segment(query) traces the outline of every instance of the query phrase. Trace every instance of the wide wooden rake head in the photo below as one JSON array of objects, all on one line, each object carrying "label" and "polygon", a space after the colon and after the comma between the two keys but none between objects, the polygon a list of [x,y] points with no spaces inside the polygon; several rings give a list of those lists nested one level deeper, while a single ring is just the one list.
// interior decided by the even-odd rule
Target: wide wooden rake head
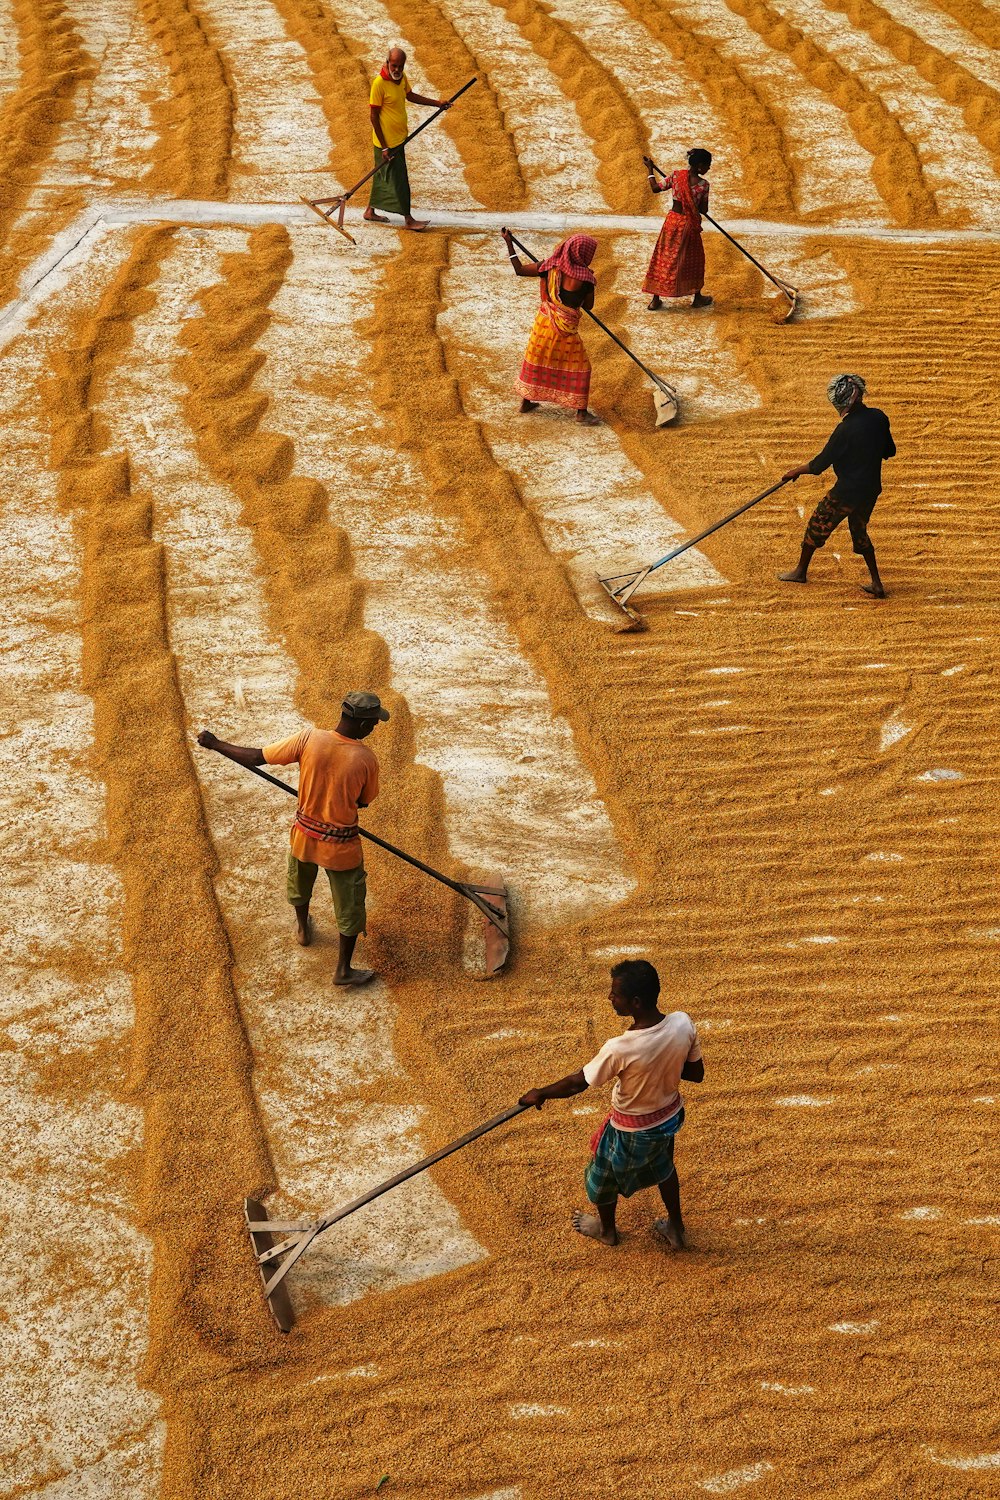
[{"label": "wide wooden rake head", "polygon": [[300,195],[300,200],[308,206],[325,224],[338,232],[352,245],[356,245],[356,240],[344,226],[344,215],[349,195],[345,194],[334,198],[311,200]]}]

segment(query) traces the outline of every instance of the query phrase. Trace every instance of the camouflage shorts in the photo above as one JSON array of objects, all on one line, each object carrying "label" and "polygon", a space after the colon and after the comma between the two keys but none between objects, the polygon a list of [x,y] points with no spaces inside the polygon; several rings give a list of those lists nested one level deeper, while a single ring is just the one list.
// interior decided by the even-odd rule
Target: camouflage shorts
[{"label": "camouflage shorts", "polygon": [[854,553],[861,554],[872,551],[873,547],[867,532],[867,526],[874,504],[851,507],[844,504],[828,492],[817,505],[807,524],[804,541],[815,548],[822,548],[829,537],[845,518],[848,520]]}]

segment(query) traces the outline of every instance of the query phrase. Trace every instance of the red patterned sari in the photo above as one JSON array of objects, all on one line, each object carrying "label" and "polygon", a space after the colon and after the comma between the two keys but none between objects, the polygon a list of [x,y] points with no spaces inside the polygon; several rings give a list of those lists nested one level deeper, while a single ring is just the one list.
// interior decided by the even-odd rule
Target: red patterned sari
[{"label": "red patterned sari", "polygon": [[673,173],[669,181],[669,188],[680,211],[672,207],[665,218],[643,284],[643,291],[660,297],[677,298],[701,291],[705,277],[705,258],[702,240],[701,213],[707,210],[709,190],[707,183],[692,184],[691,174],[687,168]]}]

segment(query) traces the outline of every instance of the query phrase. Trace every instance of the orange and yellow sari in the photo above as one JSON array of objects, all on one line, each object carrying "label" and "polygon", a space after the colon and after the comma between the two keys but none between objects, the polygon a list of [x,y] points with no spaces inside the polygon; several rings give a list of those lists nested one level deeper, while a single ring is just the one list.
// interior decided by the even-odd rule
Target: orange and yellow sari
[{"label": "orange and yellow sari", "polygon": [[529,338],[519,376],[514,387],[518,395],[530,401],[552,403],[571,409],[584,410],[588,407],[591,366],[578,330],[582,309],[565,306],[559,299],[561,273],[553,268],[540,281],[540,303]]}]

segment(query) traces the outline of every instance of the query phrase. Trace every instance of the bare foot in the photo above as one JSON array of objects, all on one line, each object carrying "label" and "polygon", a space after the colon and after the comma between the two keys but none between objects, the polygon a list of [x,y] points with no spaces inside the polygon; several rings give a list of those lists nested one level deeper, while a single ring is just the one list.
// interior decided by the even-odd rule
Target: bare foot
[{"label": "bare foot", "polygon": [[588,410],[577,411],[576,420],[579,425],[592,426],[600,425],[600,419]]},{"label": "bare foot", "polygon": [[781,573],[777,576],[780,581],[805,584],[808,580],[806,575],[797,570],[793,570],[785,573]]},{"label": "bare foot", "polygon": [[405,220],[404,225],[405,229],[415,232],[423,232],[429,225],[429,221],[420,221],[410,218]]},{"label": "bare foot", "polygon": [[307,917],[304,923],[297,920],[296,925],[296,939],[299,945],[303,947],[310,946],[312,939],[312,925],[311,918]]},{"label": "bare foot", "polygon": [[714,300],[711,296],[700,293],[695,293],[691,305],[695,308],[703,308],[712,306]]},{"label": "bare foot", "polygon": [[654,295],[651,300],[647,305],[647,310],[653,310],[651,311],[661,310],[663,305],[659,295]]},{"label": "bare foot", "polygon": [[578,1210],[573,1212],[572,1225],[577,1232],[586,1237],[594,1239],[607,1246],[612,1247],[619,1243],[619,1237],[616,1230],[605,1232],[597,1215],[587,1214]]},{"label": "bare foot", "polygon": [[525,398],[521,401],[520,414],[525,414],[537,409],[540,403],[529,400]]},{"label": "bare foot", "polygon": [[871,584],[860,585],[862,590],[870,596],[877,599],[883,599],[887,596],[883,586]]},{"label": "bare foot", "polygon": [[682,1224],[676,1223],[668,1218],[656,1220],[653,1227],[653,1232],[675,1250],[679,1251],[686,1249],[686,1241]]},{"label": "bare foot", "polygon": [[363,985],[373,980],[376,976],[376,971],[365,969],[350,968],[345,975],[335,974],[332,982],[338,986],[356,986]]},{"label": "bare foot", "polygon": [[370,208],[365,210],[363,217],[365,221],[369,222],[388,223],[389,219]]}]

